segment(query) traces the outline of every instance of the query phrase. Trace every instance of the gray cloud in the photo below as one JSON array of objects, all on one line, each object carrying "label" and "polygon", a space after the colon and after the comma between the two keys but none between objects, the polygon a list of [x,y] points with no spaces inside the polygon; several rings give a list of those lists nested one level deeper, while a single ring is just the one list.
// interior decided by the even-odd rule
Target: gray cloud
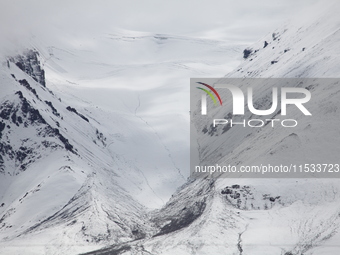
[{"label": "gray cloud", "polygon": [[56,36],[62,31],[76,36],[94,33],[109,32],[117,28],[147,32],[202,36],[213,36],[225,39],[229,37],[247,40],[251,41],[274,28],[286,18],[297,11],[317,1],[318,0],[287,0],[283,1],[277,0],[242,0],[238,1],[230,0],[189,0],[185,1],[177,0],[168,1],[148,0],[139,1],[133,0],[115,1],[103,0],[99,1],[79,0],[67,1],[43,0],[1,0],[0,5],[0,31],[6,38],[25,38],[33,35],[46,36]]}]

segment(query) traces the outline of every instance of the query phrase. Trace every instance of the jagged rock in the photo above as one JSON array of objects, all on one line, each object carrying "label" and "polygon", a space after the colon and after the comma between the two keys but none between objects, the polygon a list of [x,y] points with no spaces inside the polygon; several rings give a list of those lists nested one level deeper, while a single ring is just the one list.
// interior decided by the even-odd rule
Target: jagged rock
[{"label": "jagged rock", "polygon": [[76,109],[70,106],[67,106],[66,110],[67,109],[69,111],[73,112],[86,121],[89,122],[88,118],[87,118],[83,115],[79,113]]},{"label": "jagged rock", "polygon": [[35,95],[38,100],[39,98],[39,97],[35,89],[33,89],[27,81],[28,80],[22,79],[24,80],[19,80],[19,83],[34,94]]},{"label": "jagged rock", "polygon": [[52,112],[55,116],[60,117],[60,115],[57,110],[53,105],[52,102],[44,100],[46,101],[44,101],[52,110]]},{"label": "jagged rock", "polygon": [[243,58],[246,59],[250,56],[253,51],[252,49],[245,49],[243,52]]},{"label": "jagged rock", "polygon": [[20,69],[26,73],[43,86],[46,87],[45,75],[45,71],[41,68],[40,62],[38,59],[39,54],[37,51],[30,49],[31,50],[26,50],[22,55],[18,55],[14,57],[9,58],[9,60],[17,65]]}]

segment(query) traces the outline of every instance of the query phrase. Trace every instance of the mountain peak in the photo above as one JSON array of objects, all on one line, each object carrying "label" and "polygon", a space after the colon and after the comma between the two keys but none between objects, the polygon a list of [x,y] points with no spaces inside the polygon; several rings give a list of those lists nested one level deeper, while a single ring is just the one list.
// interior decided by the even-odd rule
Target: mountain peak
[{"label": "mountain peak", "polygon": [[[41,85],[45,87],[46,86],[45,75],[45,71],[42,69],[41,64],[39,58],[39,52],[35,50],[31,49],[26,49],[23,53],[23,54],[12,57],[9,58],[9,61],[13,63],[37,82],[41,84]],[[8,65],[9,67],[9,62]]]}]

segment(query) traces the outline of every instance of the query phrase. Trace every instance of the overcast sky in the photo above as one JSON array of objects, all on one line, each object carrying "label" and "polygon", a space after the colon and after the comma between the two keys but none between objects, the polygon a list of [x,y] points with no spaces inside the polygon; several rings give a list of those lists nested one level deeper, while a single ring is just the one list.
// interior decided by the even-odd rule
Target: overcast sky
[{"label": "overcast sky", "polygon": [[166,1],[156,0],[103,0],[99,1],[85,0],[75,0],[71,1],[61,0],[0,0],[0,26],[1,38],[24,38],[29,35],[48,36],[59,36],[57,30],[67,32],[76,36],[103,32],[108,33],[118,28],[129,30],[178,35],[185,35],[250,42],[258,39],[276,27],[294,13],[318,1],[318,0],[211,0],[170,0]]}]

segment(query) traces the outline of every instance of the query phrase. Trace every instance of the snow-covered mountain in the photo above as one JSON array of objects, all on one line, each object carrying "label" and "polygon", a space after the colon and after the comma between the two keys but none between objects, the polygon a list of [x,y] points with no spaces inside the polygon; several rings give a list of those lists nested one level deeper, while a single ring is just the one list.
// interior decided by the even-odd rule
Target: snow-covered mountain
[{"label": "snow-covered mountain", "polygon": [[[339,254],[340,183],[337,179],[188,179],[189,139],[189,77],[211,77],[230,72],[225,66],[234,66],[242,57],[241,46],[218,41],[167,35],[119,31],[93,38],[76,39],[66,34],[57,42],[32,39],[26,49],[7,56],[2,56],[0,74],[0,254],[77,254],[97,250],[88,254],[162,255],[169,254],[279,254],[286,255]],[[335,1],[314,6],[245,50],[243,63],[226,77],[339,77],[339,13],[340,5]],[[220,140],[233,145],[231,150],[222,157],[216,151],[216,145],[204,139],[198,141],[206,154],[215,155],[214,162],[221,163],[255,164],[274,156],[278,159],[304,152],[316,162],[339,155],[339,84],[330,83],[325,86],[318,84],[310,88],[313,94],[313,104],[311,110],[318,120],[300,125],[293,131],[265,127],[258,132],[249,134],[233,128],[225,132],[216,131]],[[171,195],[170,199],[162,209],[150,210],[164,204]],[[202,127],[197,125],[198,132],[202,132]],[[260,95],[256,101],[263,101]],[[239,143],[233,143],[236,136]]]},{"label": "snow-covered mountain", "polygon": [[150,209],[162,206],[176,190],[188,178],[188,131],[189,103],[185,101],[187,77],[197,74],[205,75],[218,73],[226,61],[236,63],[240,59],[241,47],[217,41],[141,33],[124,33],[105,35],[82,46],[71,40],[64,42],[42,42],[33,37],[27,48],[1,58],[0,135],[0,254],[74,254],[97,249],[110,244],[117,244],[152,236],[159,232],[159,226],[149,218]]},{"label": "snow-covered mountain", "polygon": [[[143,173],[137,169],[131,175],[142,180],[140,184],[131,182],[123,169],[116,163],[123,159],[112,151],[106,149],[109,138],[102,133],[100,123],[87,113],[67,104],[46,87],[44,72],[41,66],[41,57],[37,51],[27,50],[21,55],[10,58],[3,65],[1,72],[2,95],[1,104],[1,239],[10,242],[14,240],[13,244],[0,245],[8,255],[16,250],[6,250],[6,246],[28,246],[32,241],[15,241],[22,237],[38,235],[36,245],[49,243],[55,245],[72,241],[74,245],[78,243],[97,243],[110,241],[117,242],[125,241],[142,235],[149,226],[144,215],[147,209],[132,197],[134,192],[129,192],[126,188],[143,189]],[[48,228],[48,236],[44,231]],[[61,247],[60,253],[65,248]],[[129,166],[128,161],[125,166]]]},{"label": "snow-covered mountain", "polygon": [[[174,194],[165,207],[150,214],[151,220],[159,230],[153,237],[104,248],[87,254],[184,254],[265,254],[298,255],[327,254],[332,255],[339,254],[340,200],[340,179],[229,179],[225,178],[213,179],[204,178],[190,181]],[[307,77],[314,78],[339,77],[340,53],[338,47],[340,40],[339,28],[340,20],[338,15],[340,4],[335,1],[321,3],[303,12],[280,28],[269,34],[244,52],[244,62],[226,77],[276,77],[280,78]],[[216,152],[218,148],[216,144],[204,138],[198,141],[205,154],[214,155],[214,163],[222,163],[226,162],[249,165],[259,164],[274,157],[279,160],[289,156],[303,157],[304,163],[321,162],[331,159],[337,159],[340,151],[339,107],[340,93],[339,84],[332,82],[326,84],[316,83],[314,87],[309,87],[313,95],[311,110],[316,119],[303,123],[293,130],[274,129],[268,126],[250,134],[233,127],[225,132],[217,128],[218,139],[228,144],[231,148],[223,157]],[[257,96],[256,103],[260,103],[266,95]],[[198,132],[203,132],[201,126],[197,125]],[[266,92],[265,86],[257,89]],[[221,113],[216,109],[216,116]],[[237,137],[238,144],[234,142]]]}]

